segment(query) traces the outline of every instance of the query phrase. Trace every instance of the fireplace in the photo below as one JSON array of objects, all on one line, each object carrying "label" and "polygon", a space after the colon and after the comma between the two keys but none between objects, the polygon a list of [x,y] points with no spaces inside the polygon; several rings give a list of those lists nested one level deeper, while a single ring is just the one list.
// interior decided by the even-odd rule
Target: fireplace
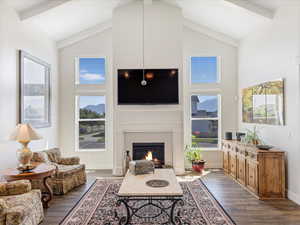
[{"label": "fireplace", "polygon": [[133,160],[150,160],[154,162],[156,168],[162,168],[165,164],[165,144],[163,143],[133,143],[133,152],[132,154]]}]

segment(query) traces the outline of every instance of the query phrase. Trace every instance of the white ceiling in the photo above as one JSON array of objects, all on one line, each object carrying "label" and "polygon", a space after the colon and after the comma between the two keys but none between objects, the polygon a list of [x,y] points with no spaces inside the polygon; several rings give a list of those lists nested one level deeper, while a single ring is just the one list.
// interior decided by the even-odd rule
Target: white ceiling
[{"label": "white ceiling", "polygon": [[269,21],[267,17],[260,16],[243,8],[223,0],[164,0],[171,4],[177,4],[182,8],[184,17],[190,20],[200,24],[207,27],[211,29],[228,35],[234,38],[239,39],[243,38],[247,34],[257,27]]},{"label": "white ceiling", "polygon": [[[112,13],[114,8],[122,4],[126,4],[134,0],[6,0],[20,15],[33,11],[31,9],[43,8],[42,11],[31,17],[24,20],[24,22],[33,24],[46,32],[54,39],[58,41],[64,39],[95,26],[105,22],[112,18]],[[269,22],[270,18],[265,17],[245,8],[236,5],[225,0],[160,0],[170,4],[174,4],[182,8],[184,17],[194,22],[210,29],[227,35],[239,40],[256,28]],[[280,3],[288,0],[246,0],[268,10],[276,10]],[[50,2],[52,3],[56,1],[64,4],[59,4],[55,7],[50,7],[45,10],[42,6]]]},{"label": "white ceiling", "polygon": [[[262,6],[264,7],[275,11],[280,5],[284,4],[284,2],[288,2],[290,0],[247,0],[249,1]],[[300,0],[296,0],[294,1],[298,1]]]},{"label": "white ceiling", "polygon": [[37,5],[48,1],[49,0],[7,0],[7,3],[12,6],[15,10],[19,12],[33,7]]}]

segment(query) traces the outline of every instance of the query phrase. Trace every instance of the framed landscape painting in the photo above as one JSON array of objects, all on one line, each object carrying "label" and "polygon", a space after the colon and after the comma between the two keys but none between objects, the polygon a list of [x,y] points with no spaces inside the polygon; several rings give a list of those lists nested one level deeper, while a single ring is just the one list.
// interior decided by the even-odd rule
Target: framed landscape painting
[{"label": "framed landscape painting", "polygon": [[243,97],[242,101],[243,107],[242,112],[243,110],[243,122],[248,123],[266,124],[275,125],[285,125],[284,100],[284,82],[283,78],[278,80],[272,81],[267,82],[251,87],[243,89]]},{"label": "framed landscape painting", "polygon": [[51,91],[50,80],[51,66],[47,63],[25,52],[20,50],[19,52],[20,62],[20,123],[30,123],[33,127],[38,128],[51,127]]}]

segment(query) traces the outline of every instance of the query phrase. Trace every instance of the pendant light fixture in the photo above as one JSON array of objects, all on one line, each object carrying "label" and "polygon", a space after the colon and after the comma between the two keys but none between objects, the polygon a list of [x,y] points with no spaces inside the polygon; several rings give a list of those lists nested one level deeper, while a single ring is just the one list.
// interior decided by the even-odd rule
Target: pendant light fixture
[{"label": "pendant light fixture", "polygon": [[145,74],[144,59],[144,50],[145,52],[144,46],[145,42],[144,35],[144,28],[145,24],[144,21],[145,23],[144,18],[145,11],[144,7],[145,9],[144,4],[145,4],[143,0],[142,4],[143,4],[142,22],[143,23],[142,30],[142,38],[143,42],[142,47],[143,59],[142,57],[143,71],[143,80],[141,81],[141,85],[144,86],[148,85],[147,84],[147,82],[145,78]]}]

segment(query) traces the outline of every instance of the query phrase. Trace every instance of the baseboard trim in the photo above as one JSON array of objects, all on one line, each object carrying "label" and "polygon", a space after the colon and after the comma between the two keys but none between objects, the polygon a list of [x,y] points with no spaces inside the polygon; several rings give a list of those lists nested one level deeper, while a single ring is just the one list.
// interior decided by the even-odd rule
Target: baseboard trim
[{"label": "baseboard trim", "polygon": [[299,206],[300,204],[300,195],[293,192],[289,190],[288,189],[287,195],[288,199],[289,199],[294,202],[298,204]]}]

